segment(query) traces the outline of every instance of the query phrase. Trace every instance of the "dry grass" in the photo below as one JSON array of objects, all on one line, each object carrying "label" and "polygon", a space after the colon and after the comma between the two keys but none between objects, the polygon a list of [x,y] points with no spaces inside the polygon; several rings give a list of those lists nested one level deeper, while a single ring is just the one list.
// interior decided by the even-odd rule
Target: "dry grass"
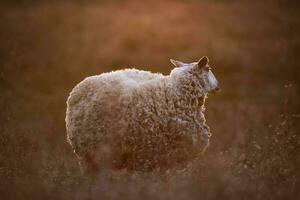
[{"label": "dry grass", "polygon": [[[47,0],[33,1],[8,1],[1,6],[0,33],[0,199],[164,199],[264,199],[295,199],[299,197],[300,139],[299,130],[300,108],[299,103],[300,91],[299,87],[300,73],[299,68],[300,32],[298,8],[299,4],[295,1],[276,1],[252,2],[229,0],[224,1],[188,0],[138,1],[134,0],[94,1],[80,1],[53,3]],[[195,61],[203,55],[209,56],[216,75],[220,81],[222,92],[209,98],[206,113],[213,135],[209,150],[200,160],[189,165],[185,171],[170,171],[167,175],[153,174],[139,174],[131,175],[124,172],[104,172],[97,177],[87,178],[81,175],[76,159],[66,141],[64,118],[65,114],[65,101],[72,87],[86,76],[126,67],[136,66],[142,69],[168,73],[172,67],[168,60],[171,57],[187,61]]]}]

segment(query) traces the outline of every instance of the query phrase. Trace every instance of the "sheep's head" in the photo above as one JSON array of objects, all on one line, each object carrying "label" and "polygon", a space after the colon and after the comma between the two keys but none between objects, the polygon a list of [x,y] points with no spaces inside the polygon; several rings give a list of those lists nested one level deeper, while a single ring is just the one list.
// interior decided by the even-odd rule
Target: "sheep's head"
[{"label": "sheep's head", "polygon": [[201,90],[205,93],[209,93],[211,92],[213,93],[219,90],[218,82],[208,64],[209,60],[206,56],[204,56],[197,62],[189,63],[185,63],[176,60],[170,59],[171,63],[175,65],[176,68],[172,69],[171,76],[180,81],[180,83],[184,85],[182,86],[188,87],[193,90]]}]

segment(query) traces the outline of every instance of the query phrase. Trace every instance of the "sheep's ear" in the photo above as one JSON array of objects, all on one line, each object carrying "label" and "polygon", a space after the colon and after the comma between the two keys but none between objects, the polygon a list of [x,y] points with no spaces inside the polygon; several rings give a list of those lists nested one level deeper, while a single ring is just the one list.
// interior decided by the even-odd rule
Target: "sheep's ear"
[{"label": "sheep's ear", "polygon": [[198,62],[198,65],[200,69],[204,67],[208,64],[209,60],[207,56],[202,57]]},{"label": "sheep's ear", "polygon": [[170,59],[170,62],[176,67],[181,67],[185,64],[183,62],[172,59]]}]

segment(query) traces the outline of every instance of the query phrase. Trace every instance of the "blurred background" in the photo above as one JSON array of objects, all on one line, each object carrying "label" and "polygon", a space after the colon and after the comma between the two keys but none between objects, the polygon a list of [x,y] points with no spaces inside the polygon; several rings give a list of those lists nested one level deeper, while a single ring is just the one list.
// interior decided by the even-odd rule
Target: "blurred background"
[{"label": "blurred background", "polygon": [[[0,199],[192,199],[263,199],[295,199],[300,196],[300,154],[300,112],[299,97],[300,61],[299,57],[300,47],[300,26],[299,0],[267,0],[263,1],[229,0],[154,0],[150,1],[126,0],[75,0],[71,1],[29,0],[2,0],[0,8],[0,188]],[[215,95],[210,95],[207,101],[206,112],[207,124],[211,127],[212,135],[210,147],[200,160],[180,172],[171,172],[165,180],[154,174],[132,176],[122,172],[118,175],[106,173],[92,179],[86,177],[81,174],[76,158],[66,140],[65,121],[66,100],[71,89],[87,76],[130,67],[168,74],[173,67],[168,59],[172,58],[188,62],[196,61],[204,55],[208,56],[215,75],[219,80],[222,91]]]}]

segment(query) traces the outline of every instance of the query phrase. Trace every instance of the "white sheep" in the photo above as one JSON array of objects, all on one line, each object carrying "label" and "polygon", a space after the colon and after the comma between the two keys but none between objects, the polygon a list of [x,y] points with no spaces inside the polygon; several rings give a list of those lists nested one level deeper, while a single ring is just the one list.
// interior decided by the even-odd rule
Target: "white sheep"
[{"label": "white sheep", "polygon": [[209,127],[205,124],[204,109],[204,103],[207,93],[218,90],[218,83],[209,66],[207,57],[203,57],[199,61],[188,64],[170,59],[175,67],[168,76],[134,69],[121,70],[88,77],[78,84],[72,91],[67,101],[66,124],[68,140],[77,156],[84,171],[97,171],[102,168],[115,169],[126,169],[130,171],[151,171],[155,170],[162,171],[175,167],[183,167],[205,150],[209,143],[210,133]]}]

